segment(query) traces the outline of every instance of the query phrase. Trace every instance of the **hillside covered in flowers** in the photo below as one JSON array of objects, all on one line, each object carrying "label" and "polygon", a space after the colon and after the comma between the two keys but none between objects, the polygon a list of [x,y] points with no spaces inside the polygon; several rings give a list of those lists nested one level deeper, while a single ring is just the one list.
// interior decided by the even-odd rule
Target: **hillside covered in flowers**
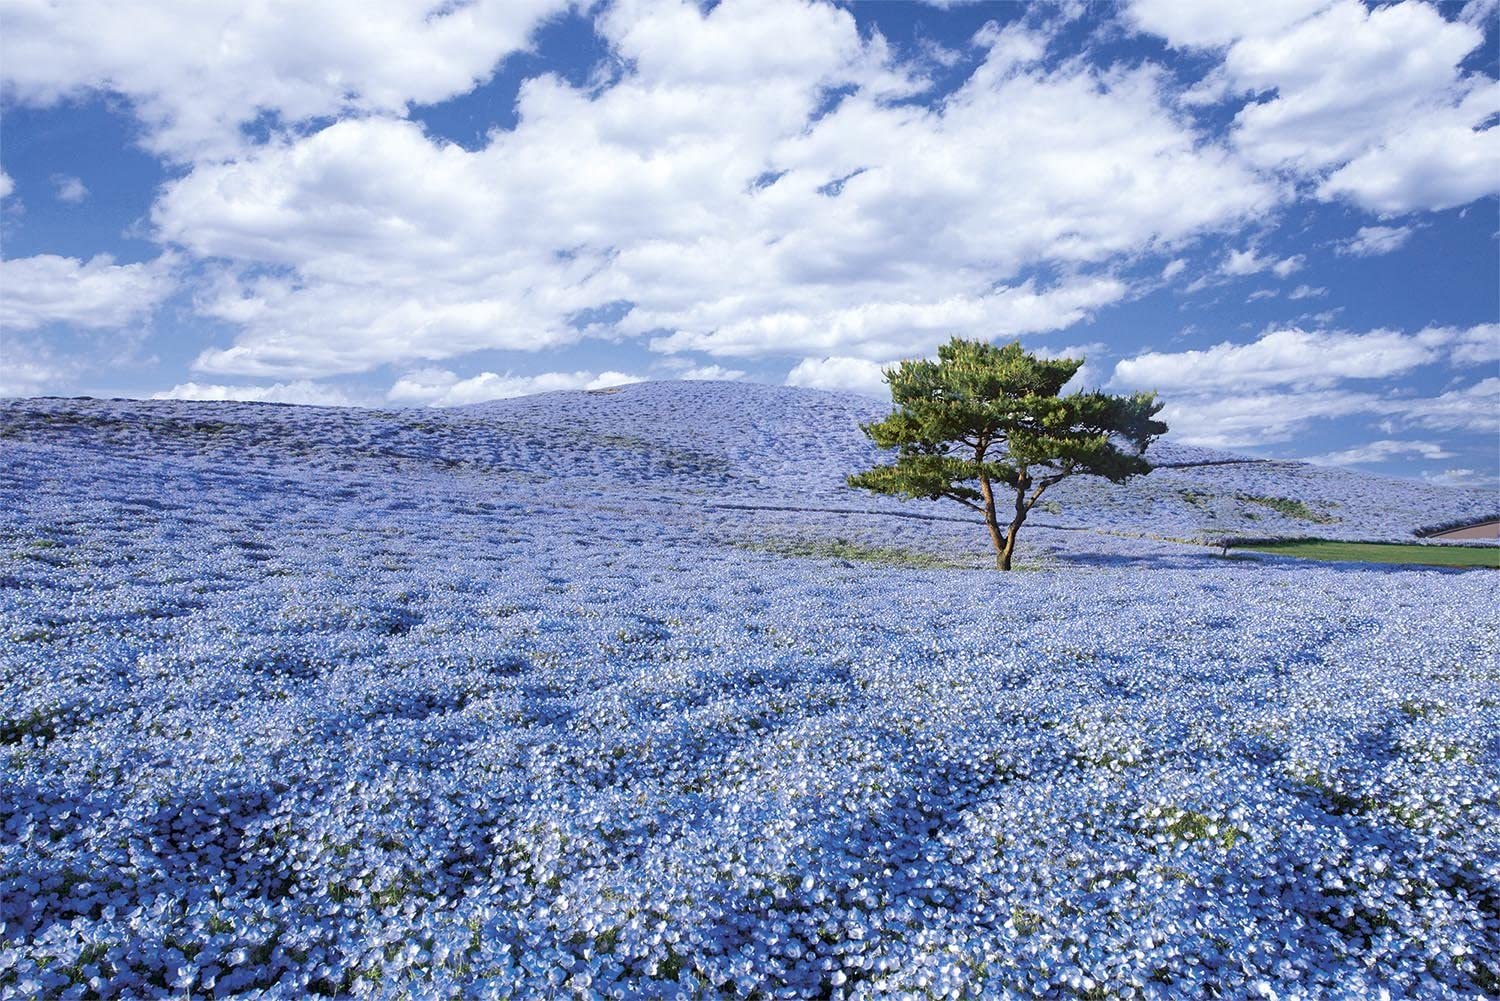
[{"label": "hillside covered in flowers", "polygon": [[1160,443],[1155,473],[1127,484],[1067,483],[1022,534],[1019,573],[990,572],[980,525],[959,507],[881,499],[845,489],[842,477],[874,457],[856,425],[882,409],[857,397],[739,384],[662,383],[527,398],[443,411],[55,399],[0,401],[0,996],[1048,998],[1486,996],[1500,989],[1500,632],[1492,572],[1313,563],[1191,544],[1220,534],[1409,540],[1419,527],[1493,515],[1496,496]]}]

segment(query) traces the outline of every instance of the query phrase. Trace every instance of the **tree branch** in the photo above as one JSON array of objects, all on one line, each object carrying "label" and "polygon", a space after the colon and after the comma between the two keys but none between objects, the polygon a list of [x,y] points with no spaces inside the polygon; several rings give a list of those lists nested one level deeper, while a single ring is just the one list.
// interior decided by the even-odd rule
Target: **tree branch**
[{"label": "tree branch", "polygon": [[1050,476],[1045,477],[1040,480],[1041,486],[1038,490],[1036,496],[1039,496],[1042,490],[1074,474],[1075,472],[1074,463],[1070,461],[1064,464],[1063,469],[1059,472]]},{"label": "tree branch", "polygon": [[965,498],[952,493],[944,492],[942,496],[955,501],[977,512],[983,513],[984,509],[979,505]]}]

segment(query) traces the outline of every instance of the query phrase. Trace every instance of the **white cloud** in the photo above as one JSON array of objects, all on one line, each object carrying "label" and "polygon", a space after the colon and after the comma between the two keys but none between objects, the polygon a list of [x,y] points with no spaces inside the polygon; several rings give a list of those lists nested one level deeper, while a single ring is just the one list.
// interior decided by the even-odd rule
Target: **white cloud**
[{"label": "white cloud", "polygon": [[1269,264],[1252,249],[1241,251],[1230,251],[1223,263],[1220,270],[1225,274],[1239,276],[1254,274],[1265,269]]},{"label": "white cloud", "polygon": [[85,200],[89,194],[88,189],[79,178],[65,175],[54,175],[52,179],[54,185],[56,198],[60,201],[70,204],[78,204]]},{"label": "white cloud", "polygon": [[14,191],[14,182],[12,178],[2,170],[0,170],[0,198],[4,198],[10,196]]},{"label": "white cloud", "polygon": [[0,80],[14,99],[43,106],[95,90],[124,94],[148,129],[146,140],[151,149],[182,159],[227,156],[243,146],[242,126],[269,112],[289,123],[348,113],[403,114],[409,103],[432,103],[465,92],[489,75],[504,56],[523,48],[536,24],[565,5],[559,0],[475,0],[469,3],[435,4],[426,0],[275,0],[252,4],[227,4],[182,0],[157,0],[148,4],[123,4],[102,0],[49,4],[10,0],[3,4],[6,39]]},{"label": "white cloud", "polygon": [[1091,278],[1037,292],[1032,282],[978,296],[956,296],[940,301],[867,303],[817,314],[790,310],[756,317],[700,333],[684,331],[652,341],[653,349],[670,351],[693,349],[731,356],[752,356],[767,353],[779,346],[794,350],[844,350],[865,358],[927,353],[955,333],[994,339],[1066,328],[1087,317],[1094,309],[1122,299],[1127,290],[1123,282],[1108,278]]},{"label": "white cloud", "polygon": [[744,379],[746,371],[726,367],[715,363],[703,364],[681,355],[662,358],[653,368],[671,373],[670,378],[681,380],[722,381],[735,381]]},{"label": "white cloud", "polygon": [[1347,381],[1382,379],[1448,358],[1450,363],[1495,351],[1494,341],[1500,325],[1489,324],[1465,329],[1432,326],[1412,335],[1382,330],[1362,333],[1285,330],[1269,332],[1250,344],[1223,343],[1208,349],[1170,353],[1150,352],[1116,363],[1111,387],[1160,390],[1166,404],[1161,414],[1176,440],[1213,447],[1233,447],[1285,441],[1314,421],[1364,414],[1384,415],[1382,427],[1389,432],[1409,426],[1500,434],[1500,378],[1489,378],[1473,386],[1429,398],[1398,397],[1382,392],[1352,391],[1339,385]]},{"label": "white cloud", "polygon": [[1300,300],[1325,296],[1328,288],[1320,286],[1316,287],[1305,284],[1300,284],[1287,297],[1292,300]]},{"label": "white cloud", "polygon": [[99,255],[86,262],[52,254],[0,261],[0,329],[29,330],[52,322],[97,329],[121,327],[141,319],[173,291],[172,260],[167,254],[152,261],[118,266],[109,255]]},{"label": "white cloud", "polygon": [[562,390],[592,390],[642,381],[639,377],[617,372],[592,373],[583,371],[547,373],[527,376],[501,375],[488,371],[463,380],[449,370],[429,368],[410,372],[398,379],[387,393],[387,399],[396,403],[438,406],[456,406]]},{"label": "white cloud", "polygon": [[1294,325],[1320,327],[1327,327],[1334,323],[1345,308],[1341,306],[1315,313],[1303,314],[1296,319]]},{"label": "white cloud", "polygon": [[170,389],[152,394],[152,399],[175,400],[262,402],[325,406],[356,406],[362,402],[340,388],[305,380],[267,385],[223,385],[189,382],[176,385]]},{"label": "white cloud", "polygon": [[1359,256],[1373,256],[1391,253],[1405,244],[1416,231],[1416,226],[1376,226],[1360,227],[1353,237],[1341,242],[1337,247],[1340,254]]},{"label": "white cloud", "polygon": [[786,385],[835,391],[850,392],[881,399],[889,399],[889,388],[884,379],[884,369],[892,367],[896,362],[881,363],[860,358],[837,357],[803,359],[786,376]]},{"label": "white cloud", "polygon": [[1483,27],[1486,21],[1493,20],[1500,9],[1500,0],[1468,0],[1461,9],[1459,17],[1463,22]]},{"label": "white cloud", "polygon": [[1500,361],[1500,323],[1486,323],[1465,329],[1449,328],[1432,328],[1441,332],[1450,345],[1451,356],[1454,363],[1484,365]]},{"label": "white cloud", "polygon": [[1271,269],[1279,278],[1285,278],[1301,269],[1305,259],[1303,255],[1296,255],[1279,260],[1271,265]]},{"label": "white cloud", "polygon": [[1419,440],[1401,440],[1383,439],[1347,449],[1309,457],[1304,461],[1328,465],[1356,465],[1382,462],[1394,458],[1413,456],[1428,460],[1450,459],[1454,454],[1437,443]]},{"label": "white cloud", "polygon": [[700,365],[677,370],[674,374],[674,378],[682,380],[727,381],[736,381],[742,379],[746,373],[741,370],[728,368],[717,364]]},{"label": "white cloud", "polygon": [[[474,152],[432,141],[415,124],[377,117],[343,121],[304,138],[279,140],[230,162],[203,164],[167,187],[153,215],[163,237],[199,255],[235,263],[203,301],[206,313],[242,328],[232,347],[203,354],[198,368],[212,373],[309,377],[394,364],[432,363],[480,348],[535,350],[596,333],[647,338],[661,352],[695,349],[721,356],[890,357],[922,352],[950,334],[996,337],[1068,327],[1130,292],[1111,268],[1143,252],[1168,252],[1207,231],[1231,229],[1276,205],[1282,190],[1200,135],[1169,106],[1167,87],[1152,66],[1101,71],[1076,61],[1050,67],[1035,60],[1045,39],[1017,28],[984,37],[987,55],[963,85],[935,107],[891,100],[924,87],[919,68],[896,63],[879,35],[862,36],[847,10],[792,0],[752,4],[730,0],[709,10],[676,3],[613,6],[597,24],[627,69],[608,85],[577,89],[550,75],[529,80],[519,90],[517,126]],[[1037,264],[1060,276],[1047,286],[1021,280]],[[826,106],[831,86],[848,91],[830,112]]]},{"label": "white cloud", "polygon": [[1422,472],[1422,479],[1433,484],[1450,487],[1495,489],[1500,483],[1500,476],[1493,471],[1483,472],[1468,468],[1451,468],[1435,473]]},{"label": "white cloud", "polygon": [[76,362],[57,358],[44,346],[7,334],[0,341],[0,397],[27,397],[56,392],[72,379],[77,369]]},{"label": "white cloud", "polygon": [[1310,332],[1295,328],[1273,331],[1246,345],[1224,342],[1207,349],[1172,353],[1150,352],[1117,362],[1112,383],[1123,386],[1170,391],[1202,392],[1278,386],[1328,387],[1348,378],[1373,379],[1395,375],[1438,359],[1450,335],[1426,330],[1413,336],[1382,329],[1363,334],[1340,332]]},{"label": "white cloud", "polygon": [[1187,265],[1186,259],[1181,258],[1177,258],[1168,262],[1164,267],[1161,274],[1162,280],[1170,280],[1184,271]]},{"label": "white cloud", "polygon": [[1165,0],[1134,0],[1129,15],[1139,27],[1164,36],[1172,45],[1219,49],[1223,62],[1200,86],[1198,100],[1215,100],[1232,93],[1250,98],[1236,115],[1232,133],[1237,147],[1259,167],[1295,171],[1317,184],[1321,198],[1345,197],[1372,211],[1389,214],[1454,206],[1500,190],[1500,133],[1483,126],[1500,107],[1500,86],[1481,73],[1465,74],[1460,65],[1483,41],[1483,31],[1473,25],[1445,19],[1438,7],[1413,0],[1371,8],[1356,0],[1243,4],[1238,0],[1186,4]]},{"label": "white cloud", "polygon": [[1500,434],[1500,378],[1489,377],[1474,385],[1446,392],[1437,397],[1399,401],[1393,407],[1407,420],[1418,425],[1434,429],[1468,431],[1492,435]]},{"label": "white cloud", "polygon": [[1373,394],[1335,391],[1288,392],[1270,391],[1233,394],[1167,396],[1160,418],[1169,425],[1171,438],[1175,441],[1217,448],[1231,448],[1286,441],[1313,421],[1376,411],[1381,408],[1381,399]]},{"label": "white cloud", "polygon": [[1184,3],[1179,0],[1133,0],[1127,11],[1129,17],[1142,29],[1162,36],[1176,47],[1225,47],[1246,36],[1259,33],[1272,34],[1281,32],[1326,7],[1329,0],[1261,0],[1255,4],[1206,2]]},{"label": "white cloud", "polygon": [[1478,124],[1500,113],[1500,82],[1474,89],[1455,106],[1431,109],[1382,143],[1334,172],[1317,190],[1324,198],[1345,197],[1370,210],[1386,215],[1456,207],[1500,192],[1500,127],[1477,128]]},{"label": "white cloud", "polygon": [[1284,278],[1300,269],[1304,262],[1303,254],[1280,259],[1261,256],[1253,247],[1242,251],[1229,251],[1221,265],[1220,270],[1223,274],[1234,276],[1246,276],[1270,270],[1278,276]]}]

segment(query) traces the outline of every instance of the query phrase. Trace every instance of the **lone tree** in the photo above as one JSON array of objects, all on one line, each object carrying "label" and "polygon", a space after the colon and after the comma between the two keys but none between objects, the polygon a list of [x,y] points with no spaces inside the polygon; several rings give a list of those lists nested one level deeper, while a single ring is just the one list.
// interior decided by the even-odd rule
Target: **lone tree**
[{"label": "lone tree", "polygon": [[[938,360],[908,360],[885,372],[896,412],[861,428],[879,447],[898,450],[895,461],[848,477],[849,486],[905,498],[949,498],[983,514],[1001,571],[1010,569],[1018,531],[1047,488],[1071,476],[1088,474],[1119,482],[1151,470],[1141,453],[1168,428],[1154,417],[1162,406],[1151,393],[1117,397],[1098,392],[1058,394],[1083,364],[1083,359],[1041,359],[1023,350],[1018,341],[1002,346],[956,338],[938,349]],[[1014,513],[1004,529],[997,514],[996,491],[1014,491]]]}]

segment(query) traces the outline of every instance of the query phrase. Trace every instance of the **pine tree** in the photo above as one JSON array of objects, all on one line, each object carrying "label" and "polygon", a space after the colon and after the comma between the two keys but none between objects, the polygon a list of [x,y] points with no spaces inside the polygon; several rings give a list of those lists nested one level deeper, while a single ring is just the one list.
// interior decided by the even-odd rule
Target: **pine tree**
[{"label": "pine tree", "polygon": [[[906,498],[948,498],[982,513],[995,551],[997,569],[1010,570],[1018,532],[1029,513],[1049,487],[1074,475],[1096,475],[1117,483],[1151,470],[1142,453],[1168,427],[1154,417],[1162,407],[1151,393],[1115,397],[1098,391],[1058,395],[1083,364],[1083,359],[1041,359],[1023,350],[1018,341],[1001,346],[956,338],[938,349],[938,360],[908,360],[885,372],[896,412],[861,428],[881,448],[898,450],[895,461],[848,477],[849,486]],[[1014,492],[1014,514],[1003,529],[997,511],[997,492]]]}]

